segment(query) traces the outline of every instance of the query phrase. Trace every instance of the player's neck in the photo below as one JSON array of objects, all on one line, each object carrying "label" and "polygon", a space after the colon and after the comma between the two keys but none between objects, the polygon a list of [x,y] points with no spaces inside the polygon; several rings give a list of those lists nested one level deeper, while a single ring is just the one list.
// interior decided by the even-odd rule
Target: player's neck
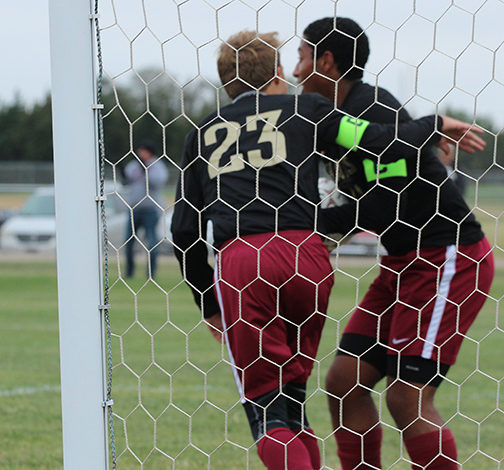
[{"label": "player's neck", "polygon": [[335,77],[329,77],[331,78],[325,81],[325,86],[319,88],[318,92],[328,99],[332,102],[336,104],[337,107],[341,107],[350,91],[354,85],[358,80],[348,80],[343,78]]},{"label": "player's neck", "polygon": [[335,94],[333,97],[333,102],[336,95],[336,106],[341,107],[351,89],[358,80],[354,80],[340,79],[335,85]]}]

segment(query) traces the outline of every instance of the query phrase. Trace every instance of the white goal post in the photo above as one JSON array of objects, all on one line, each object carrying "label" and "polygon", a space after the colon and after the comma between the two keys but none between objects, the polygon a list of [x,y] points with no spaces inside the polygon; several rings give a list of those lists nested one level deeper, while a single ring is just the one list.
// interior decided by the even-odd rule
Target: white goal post
[{"label": "white goal post", "polygon": [[103,292],[101,255],[99,207],[97,199],[99,185],[97,129],[96,111],[93,106],[96,102],[96,55],[93,49],[92,7],[89,0],[68,1],[64,0],[50,0],[50,32],[52,75],[52,102],[57,223],[57,254],[63,430],[64,466],[66,470],[108,469],[106,409],[103,405],[105,394],[104,328],[101,309]]}]

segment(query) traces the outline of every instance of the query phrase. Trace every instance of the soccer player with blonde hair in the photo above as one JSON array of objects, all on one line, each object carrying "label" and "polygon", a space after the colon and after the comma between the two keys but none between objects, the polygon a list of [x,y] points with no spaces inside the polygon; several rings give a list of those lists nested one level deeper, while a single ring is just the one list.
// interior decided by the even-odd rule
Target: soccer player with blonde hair
[{"label": "soccer player with blonde hair", "polygon": [[[281,69],[278,50],[280,43],[277,37],[277,33],[273,32],[258,35],[254,32],[244,30],[238,33],[220,46],[217,64],[219,76],[229,97],[233,100],[242,94],[250,91],[263,90],[274,81],[276,75]],[[287,92],[286,83],[282,80],[280,84],[283,93]]]}]

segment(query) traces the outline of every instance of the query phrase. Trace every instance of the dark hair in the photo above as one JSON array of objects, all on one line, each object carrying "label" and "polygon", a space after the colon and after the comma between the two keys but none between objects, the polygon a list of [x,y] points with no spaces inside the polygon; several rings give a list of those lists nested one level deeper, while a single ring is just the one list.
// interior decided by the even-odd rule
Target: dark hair
[{"label": "dark hair", "polygon": [[339,72],[347,79],[353,80],[362,78],[363,74],[363,69],[367,61],[370,52],[368,39],[365,33],[359,25],[354,21],[348,18],[338,18],[328,17],[312,22],[304,31],[304,37],[315,50],[315,60],[319,59],[326,50],[332,53]]},{"label": "dark hair", "polygon": [[155,142],[153,140],[149,139],[143,139],[139,144],[137,148],[138,149],[144,149],[148,151],[152,154],[154,155],[157,153],[156,146]]}]

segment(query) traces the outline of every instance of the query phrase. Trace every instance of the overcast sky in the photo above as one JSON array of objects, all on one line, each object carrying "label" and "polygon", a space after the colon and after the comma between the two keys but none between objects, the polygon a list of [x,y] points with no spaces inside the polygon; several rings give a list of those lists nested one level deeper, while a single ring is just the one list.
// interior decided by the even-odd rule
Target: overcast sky
[{"label": "overcast sky", "polygon": [[[200,75],[217,83],[215,52],[221,40],[242,29],[257,29],[262,32],[278,31],[285,44],[281,49],[282,59],[287,77],[291,77],[296,61],[299,38],[307,24],[316,19],[336,14],[353,18],[366,30],[371,42],[371,55],[367,66],[366,81],[386,87],[402,101],[407,103],[407,109],[416,116],[436,111],[436,105],[442,113],[447,106],[490,117],[500,126],[504,125],[504,29],[501,22],[504,17],[504,3],[500,0],[365,0],[250,0],[243,1],[212,0],[99,0],[105,68],[108,74],[125,84],[135,72],[148,67],[164,68],[183,84]],[[27,104],[42,99],[50,89],[50,53],[48,25],[48,0],[17,0],[13,2],[4,2],[3,13],[0,17],[0,103],[10,103],[18,93]]]}]

